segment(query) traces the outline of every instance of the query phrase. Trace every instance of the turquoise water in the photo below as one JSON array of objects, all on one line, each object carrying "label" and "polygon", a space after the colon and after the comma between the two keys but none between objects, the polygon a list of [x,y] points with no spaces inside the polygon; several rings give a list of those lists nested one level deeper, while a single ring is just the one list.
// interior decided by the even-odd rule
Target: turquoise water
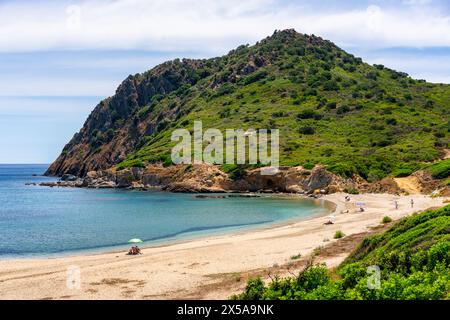
[{"label": "turquoise water", "polygon": [[275,197],[247,198],[197,199],[194,194],[177,194],[154,191],[147,192],[107,189],[54,188],[24,185],[29,182],[51,181],[55,178],[36,176],[46,171],[47,165],[0,165],[0,257],[30,256],[103,250],[115,247],[127,246],[127,241],[132,238],[139,238],[150,244],[164,242],[239,229],[255,227],[297,218],[306,218],[316,215],[325,214],[328,210],[321,201]]}]

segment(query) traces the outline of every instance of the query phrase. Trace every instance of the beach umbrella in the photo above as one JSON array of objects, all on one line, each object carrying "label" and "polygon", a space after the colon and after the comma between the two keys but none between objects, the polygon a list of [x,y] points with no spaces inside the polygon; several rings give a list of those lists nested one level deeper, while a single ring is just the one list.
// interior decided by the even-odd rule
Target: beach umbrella
[{"label": "beach umbrella", "polygon": [[131,239],[127,242],[130,243],[142,243],[143,241],[142,240],[137,238],[132,238],[134,239]]}]

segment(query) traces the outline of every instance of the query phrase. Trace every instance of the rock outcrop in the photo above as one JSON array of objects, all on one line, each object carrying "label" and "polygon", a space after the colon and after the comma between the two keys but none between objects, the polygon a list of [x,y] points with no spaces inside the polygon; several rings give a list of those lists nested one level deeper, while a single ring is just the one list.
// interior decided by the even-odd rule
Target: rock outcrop
[{"label": "rock outcrop", "polygon": [[140,189],[144,190],[157,188],[168,191],[177,192],[213,193],[222,192],[276,192],[309,194],[317,190],[328,193],[344,191],[350,188],[371,192],[385,192],[398,193],[402,191],[390,182],[385,181],[375,184],[369,184],[360,178],[345,179],[329,172],[319,165],[310,171],[301,167],[281,167],[275,175],[261,175],[262,168],[246,171],[245,175],[237,180],[233,180],[225,173],[221,171],[219,166],[214,166],[205,164],[169,166],[165,167],[160,164],[148,166],[144,168],[131,168],[118,171],[114,169],[87,172],[86,177],[73,179],[72,177],[53,183],[44,183],[40,185],[53,186],[98,188],[119,188]]}]

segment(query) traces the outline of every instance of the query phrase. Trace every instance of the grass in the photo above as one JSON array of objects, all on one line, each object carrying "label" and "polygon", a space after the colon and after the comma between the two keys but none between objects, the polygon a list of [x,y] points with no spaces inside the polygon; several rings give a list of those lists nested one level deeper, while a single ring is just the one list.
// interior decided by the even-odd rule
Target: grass
[{"label": "grass", "polygon": [[302,255],[300,253],[295,255],[294,255],[289,258],[292,260],[296,260],[300,259]]},{"label": "grass", "polygon": [[449,179],[444,180],[442,184],[444,185],[442,186],[450,186],[450,178],[447,178]]},{"label": "grass", "polygon": [[450,159],[444,159],[446,160],[439,161],[427,167],[430,171],[434,179],[444,179],[450,176]]},{"label": "grass", "polygon": [[345,235],[341,230],[337,230],[339,231],[336,231],[334,235],[334,239],[339,239],[344,237]]},{"label": "grass", "polygon": [[313,256],[317,256],[320,255],[321,251],[322,253],[323,247],[321,246],[317,246],[319,247],[314,248],[312,254]]},{"label": "grass", "polygon": [[382,223],[385,224],[392,222],[392,218],[388,216],[384,216],[382,220]]}]

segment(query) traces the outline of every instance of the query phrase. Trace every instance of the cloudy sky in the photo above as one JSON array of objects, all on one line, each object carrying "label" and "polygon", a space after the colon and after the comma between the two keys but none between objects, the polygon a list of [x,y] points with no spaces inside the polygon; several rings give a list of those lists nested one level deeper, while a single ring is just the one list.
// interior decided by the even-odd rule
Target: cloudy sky
[{"label": "cloudy sky", "polygon": [[137,0],[49,1],[25,1],[0,1],[0,163],[49,163],[58,155],[64,145],[79,128],[98,101],[113,94],[117,86],[127,75],[142,72],[166,60],[178,57],[206,58],[224,54],[242,43],[251,44],[273,33],[275,29],[295,28],[299,32],[319,35],[334,42],[341,47],[370,63],[379,63],[408,73],[415,78],[422,78],[432,82],[450,83],[450,2],[446,0],[385,0],[381,1],[351,0],[294,0]]}]

